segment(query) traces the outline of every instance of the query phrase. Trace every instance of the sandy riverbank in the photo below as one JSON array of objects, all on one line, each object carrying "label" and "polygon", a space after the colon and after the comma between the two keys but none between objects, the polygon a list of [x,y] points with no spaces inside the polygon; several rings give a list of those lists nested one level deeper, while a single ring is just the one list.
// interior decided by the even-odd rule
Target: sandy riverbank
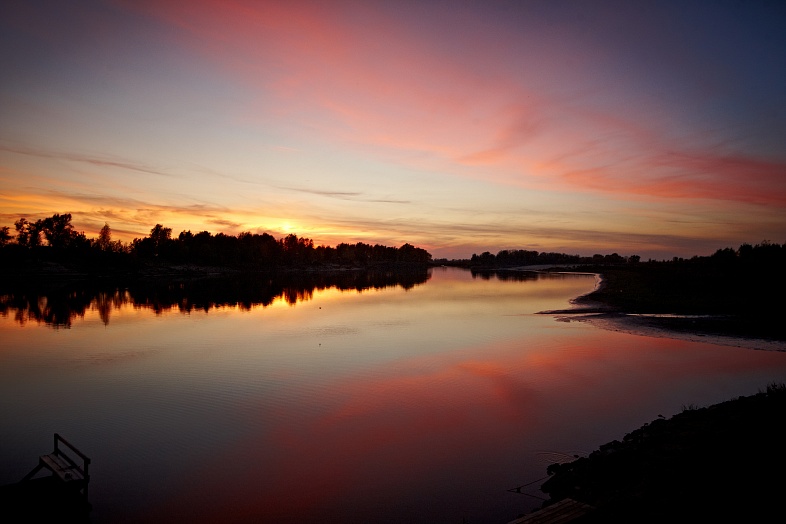
[{"label": "sandy riverbank", "polygon": [[639,312],[626,311],[602,300],[606,291],[607,281],[602,275],[596,274],[596,287],[589,293],[576,298],[571,301],[574,307],[560,310],[543,311],[539,313],[553,315],[558,321],[569,322],[584,322],[602,329],[642,336],[686,340],[720,345],[762,350],[786,351],[786,341],[774,337],[757,335],[764,320],[758,317],[749,318],[728,314],[679,314],[660,311],[646,314],[647,297],[639,297]]},{"label": "sandy riverbank", "polygon": [[578,308],[574,310],[565,310],[542,313],[555,315],[557,321],[587,323],[602,329],[641,336],[676,339],[761,350],[786,351],[786,342],[777,340],[736,335],[725,335],[719,332],[723,327],[724,318],[718,317],[668,316],[659,315],[629,314],[618,312],[602,311],[592,308]]}]

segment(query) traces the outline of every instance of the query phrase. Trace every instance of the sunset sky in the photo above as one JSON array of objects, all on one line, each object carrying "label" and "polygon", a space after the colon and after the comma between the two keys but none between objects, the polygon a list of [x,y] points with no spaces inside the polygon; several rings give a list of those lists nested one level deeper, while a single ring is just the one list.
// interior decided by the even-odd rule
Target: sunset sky
[{"label": "sunset sky", "polygon": [[140,0],[10,1],[0,3],[0,226],[70,211],[75,227],[93,238],[106,221],[121,241],[146,236],[157,222],[179,231],[295,233],[325,245],[358,241],[398,246],[406,242],[428,249],[436,257],[463,258],[485,250],[528,249],[584,254],[619,252],[657,258],[703,254],[745,242],[786,242],[786,3],[779,1],[557,1],[365,1]]}]

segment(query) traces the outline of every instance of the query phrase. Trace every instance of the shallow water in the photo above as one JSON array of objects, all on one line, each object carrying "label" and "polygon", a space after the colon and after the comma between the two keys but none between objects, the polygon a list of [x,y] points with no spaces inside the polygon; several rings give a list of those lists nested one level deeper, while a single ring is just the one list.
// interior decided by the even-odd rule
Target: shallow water
[{"label": "shallow water", "polygon": [[540,505],[536,483],[521,495],[506,491],[545,476],[546,465],[588,452],[659,416],[676,414],[684,405],[705,405],[754,392],[772,382],[786,380],[786,354],[606,331],[581,322],[564,323],[537,311],[567,308],[569,299],[592,290],[596,281],[592,275],[541,275],[525,279],[474,278],[468,271],[437,267],[427,280],[343,291],[329,285],[240,306],[227,299],[203,308],[161,307],[161,302],[95,299],[65,325],[26,316],[10,307],[0,321],[0,483],[17,481],[36,465],[38,455],[50,450],[52,433],[59,432],[91,457],[93,522],[240,522],[249,521],[292,522],[315,518],[323,522],[506,522]]}]

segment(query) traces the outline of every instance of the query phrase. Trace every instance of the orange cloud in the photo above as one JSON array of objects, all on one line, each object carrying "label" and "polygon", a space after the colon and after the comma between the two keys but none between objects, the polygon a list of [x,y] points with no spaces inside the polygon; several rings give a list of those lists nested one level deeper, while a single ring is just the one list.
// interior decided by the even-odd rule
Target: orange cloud
[{"label": "orange cloud", "polygon": [[[18,165],[39,167],[11,172],[11,191],[31,196],[28,204],[3,208],[5,214],[72,212],[76,226],[94,235],[106,220],[126,240],[147,232],[156,221],[177,229],[237,231],[245,229],[305,235],[320,243],[367,241],[398,245],[413,242],[451,257],[518,247],[573,251],[653,247],[681,256],[757,238],[780,238],[784,229],[777,216],[786,198],[783,161],[734,146],[734,130],[725,130],[726,116],[688,111],[695,99],[659,102],[643,81],[658,77],[658,67],[638,78],[619,71],[628,58],[565,25],[545,26],[538,9],[511,9],[521,24],[503,18],[498,6],[482,10],[463,4],[448,8],[432,3],[403,7],[384,2],[258,2],[250,0],[114,0],[111,6],[76,11],[73,23],[57,23],[34,8],[20,8],[11,23],[57,49],[54,60],[86,67],[88,75],[76,66],[72,85],[43,70],[63,98],[73,88],[76,103],[63,108],[55,97],[25,99],[21,91],[14,97],[61,123],[51,128],[29,124],[32,131],[8,135],[17,144],[0,149]],[[683,201],[680,219],[691,225],[672,230],[670,219],[645,221],[678,199]],[[135,56],[130,40],[166,49],[164,61]],[[188,101],[167,116],[149,113],[179,97]],[[754,207],[761,227],[737,227]],[[694,79],[662,78],[678,91]],[[54,173],[22,188],[20,184],[47,169]],[[156,97],[132,87],[149,81]],[[103,55],[93,57],[94,41],[107,44]],[[116,136],[91,129],[96,121],[101,129],[121,129]],[[113,77],[106,85],[90,80],[105,75]],[[123,24],[122,36],[114,39],[114,24]],[[718,117],[719,126],[709,130],[705,121]],[[124,111],[104,111],[93,99],[102,103]],[[33,122],[19,109],[19,123]],[[625,200],[631,201],[622,220],[620,211]],[[177,64],[162,76],[157,68]],[[79,33],[79,46],[67,38]]]}]

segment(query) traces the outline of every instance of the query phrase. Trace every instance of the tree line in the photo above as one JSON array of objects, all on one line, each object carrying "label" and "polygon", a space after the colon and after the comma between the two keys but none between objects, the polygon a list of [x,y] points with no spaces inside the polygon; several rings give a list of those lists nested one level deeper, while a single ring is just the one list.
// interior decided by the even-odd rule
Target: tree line
[{"label": "tree line", "polygon": [[[575,265],[608,266],[638,265],[642,260],[639,255],[623,256],[616,253],[601,255],[583,256],[552,252],[540,252],[532,250],[501,250],[496,255],[487,251],[480,254],[473,254],[470,260],[455,261],[454,265],[464,265],[477,268],[488,269],[536,265]],[[719,249],[709,257],[696,255],[690,258],[674,257],[668,260],[648,260],[646,264],[653,265],[661,264],[731,266],[777,266],[786,264],[786,243],[780,244],[765,240],[758,244],[744,243],[735,249],[730,247]]]},{"label": "tree line", "polygon": [[425,250],[407,243],[399,247],[372,245],[360,242],[355,244],[341,243],[334,247],[321,245],[315,246],[311,239],[291,234],[278,239],[267,233],[242,232],[236,236],[219,233],[184,231],[173,237],[172,229],[157,223],[146,237],[136,238],[128,244],[112,239],[111,227],[106,223],[95,239],[73,229],[71,213],[53,215],[33,222],[22,217],[14,223],[16,234],[12,234],[10,226],[0,227],[0,245],[5,259],[34,259],[61,262],[116,264],[120,265],[143,262],[235,267],[259,269],[288,268],[305,268],[319,266],[355,267],[364,268],[397,265],[428,265],[433,257]]},{"label": "tree line", "polygon": [[756,266],[762,268],[770,268],[781,271],[786,265],[786,243],[782,244],[773,243],[766,240],[758,244],[754,245],[746,243],[739,246],[736,250],[728,247],[723,249],[718,249],[709,259],[714,263],[720,265]]},{"label": "tree line", "polygon": [[501,250],[495,255],[487,251],[480,254],[473,254],[468,263],[470,267],[493,268],[503,268],[534,265],[547,265],[551,264],[558,265],[611,265],[634,264],[640,262],[640,257],[636,255],[624,257],[616,253],[604,255],[598,254],[591,256],[583,256],[552,252],[540,252],[533,250]]}]

